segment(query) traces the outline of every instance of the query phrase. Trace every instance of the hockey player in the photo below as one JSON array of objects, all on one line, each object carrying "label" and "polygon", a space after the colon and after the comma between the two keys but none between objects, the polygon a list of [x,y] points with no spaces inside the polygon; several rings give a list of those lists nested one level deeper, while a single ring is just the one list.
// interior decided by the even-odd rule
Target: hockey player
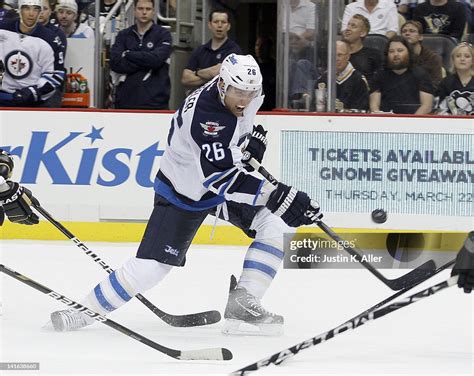
[{"label": "hockey player", "polygon": [[0,93],[0,106],[26,106],[31,107],[40,106],[54,94],[55,90],[61,87],[64,80],[64,47],[59,37],[38,22],[39,17],[42,6],[42,0],[19,0],[18,4],[20,16],[19,20],[7,20],[0,23],[0,37],[2,41],[0,48],[0,59],[4,61],[5,72]]},{"label": "hockey player", "polygon": [[[279,334],[283,327],[283,317],[266,311],[260,302],[275,276],[283,257],[283,233],[294,233],[294,227],[311,224],[322,217],[318,204],[304,193],[281,183],[276,187],[252,173],[242,160],[244,150],[261,162],[266,146],[266,133],[261,126],[253,127],[255,115],[263,101],[261,93],[262,79],[259,67],[253,57],[231,54],[223,62],[219,75],[190,95],[173,116],[168,138],[168,144],[155,180],[155,205],[136,255],[94,288],[84,301],[85,305],[103,314],[113,311],[137,294],[145,291],[157,284],[175,267],[184,265],[186,253],[198,229],[207,215],[212,213],[231,222],[255,239],[248,249],[239,283],[233,277],[224,316],[227,320],[223,329],[225,333],[241,333],[241,323],[250,323],[256,326],[260,334]],[[55,330],[68,330],[82,327],[93,322],[81,314],[68,310],[55,312],[51,316]],[[12,187],[11,196],[19,188]],[[6,200],[10,196],[2,193]]]}]

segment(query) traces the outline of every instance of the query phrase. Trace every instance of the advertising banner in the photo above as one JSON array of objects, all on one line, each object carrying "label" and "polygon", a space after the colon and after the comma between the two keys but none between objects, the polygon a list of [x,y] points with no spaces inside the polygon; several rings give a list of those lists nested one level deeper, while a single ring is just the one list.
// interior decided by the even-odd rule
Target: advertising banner
[{"label": "advertising banner", "polygon": [[[282,180],[294,185],[318,198],[327,212],[364,213],[380,207],[389,213],[420,215],[474,217],[474,135],[450,134],[403,133],[382,132],[378,133],[354,132],[337,132],[283,131],[281,136],[282,142],[281,162],[282,166]],[[298,161],[299,169],[293,169],[294,161]]]},{"label": "advertising banner", "polygon": [[[474,126],[472,118],[426,118],[359,116],[332,116],[289,114],[257,115],[256,122],[268,129],[268,144],[263,163],[270,173],[283,182],[306,192],[321,205],[327,224],[333,227],[348,228],[444,231],[468,231],[474,229]],[[92,222],[145,222],[153,206],[153,181],[166,146],[172,113],[85,111],[23,111],[0,111],[0,148],[8,150],[14,155],[16,165],[13,178],[32,190],[41,203],[60,220]],[[378,208],[386,212],[386,221],[375,223],[370,214]]]}]

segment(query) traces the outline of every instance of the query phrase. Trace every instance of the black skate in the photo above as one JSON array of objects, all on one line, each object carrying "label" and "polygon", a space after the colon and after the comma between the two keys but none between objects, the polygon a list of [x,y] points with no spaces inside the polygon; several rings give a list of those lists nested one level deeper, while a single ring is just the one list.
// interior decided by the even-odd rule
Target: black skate
[{"label": "black skate", "polygon": [[283,328],[284,320],[283,316],[274,314],[265,310],[262,306],[258,298],[248,293],[246,289],[241,287],[237,288],[237,283],[236,279],[232,274],[228,300],[224,315],[225,321],[222,332],[228,335],[251,335],[274,336],[283,334]]}]

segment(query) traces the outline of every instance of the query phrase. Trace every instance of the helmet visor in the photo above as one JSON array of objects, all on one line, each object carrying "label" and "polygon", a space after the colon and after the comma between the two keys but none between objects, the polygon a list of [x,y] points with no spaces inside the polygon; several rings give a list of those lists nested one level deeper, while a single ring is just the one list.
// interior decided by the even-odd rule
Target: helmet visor
[{"label": "helmet visor", "polygon": [[251,100],[257,97],[259,92],[254,90],[250,91],[251,90],[244,90],[233,87],[235,86],[229,85],[226,92],[226,96],[228,96],[234,99],[245,100]]}]

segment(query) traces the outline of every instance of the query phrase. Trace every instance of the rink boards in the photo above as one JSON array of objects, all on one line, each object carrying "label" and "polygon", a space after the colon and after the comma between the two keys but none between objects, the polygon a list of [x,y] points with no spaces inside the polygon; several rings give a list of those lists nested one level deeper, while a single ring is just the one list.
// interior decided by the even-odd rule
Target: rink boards
[{"label": "rink boards", "polygon": [[[474,229],[474,126],[472,118],[450,117],[412,117],[340,115],[334,116],[282,113],[261,113],[256,120],[268,130],[269,143],[263,164],[275,177],[308,193],[320,202],[328,225],[353,231],[367,231],[465,232]],[[64,222],[85,239],[111,241],[138,241],[153,203],[153,181],[166,145],[172,113],[85,111],[1,111],[0,116],[0,148],[9,150],[16,158],[13,178],[32,190],[43,206],[57,219]],[[32,238],[53,239],[62,237],[47,222],[35,227],[5,225],[0,234],[2,238]],[[213,242],[219,244],[241,244],[248,240],[221,220]],[[376,225],[369,214],[378,207],[388,212],[388,221]],[[208,220],[196,238],[197,242],[208,243],[213,221]]]}]

